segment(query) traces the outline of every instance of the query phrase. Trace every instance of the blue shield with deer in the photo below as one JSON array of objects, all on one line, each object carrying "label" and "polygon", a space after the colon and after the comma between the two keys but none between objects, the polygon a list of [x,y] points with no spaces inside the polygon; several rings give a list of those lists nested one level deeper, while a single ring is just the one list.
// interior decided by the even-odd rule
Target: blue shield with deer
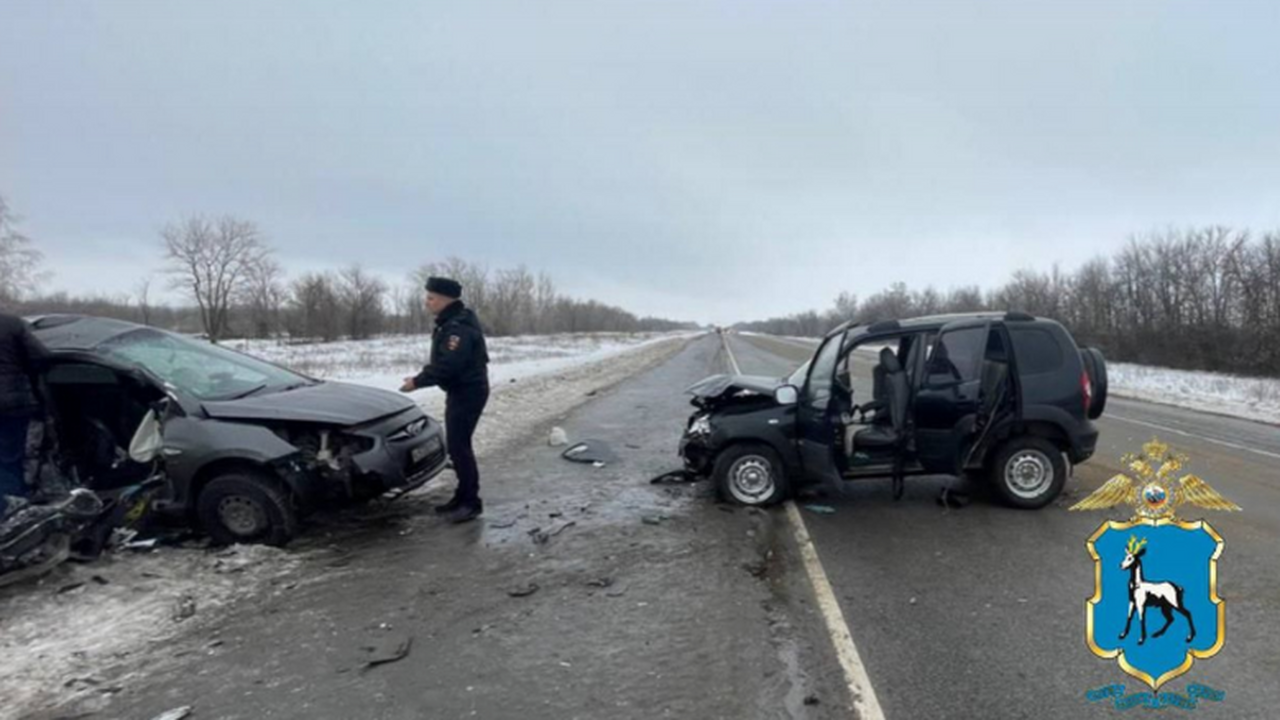
[{"label": "blue shield with deer", "polygon": [[1190,669],[1195,659],[1214,656],[1225,643],[1225,607],[1217,592],[1217,561],[1223,549],[1223,540],[1205,521],[1187,522],[1170,519],[1106,522],[1089,540],[1088,549],[1095,562],[1095,593],[1087,602],[1087,641],[1091,650],[1100,657],[1117,659],[1123,670],[1155,689]]}]

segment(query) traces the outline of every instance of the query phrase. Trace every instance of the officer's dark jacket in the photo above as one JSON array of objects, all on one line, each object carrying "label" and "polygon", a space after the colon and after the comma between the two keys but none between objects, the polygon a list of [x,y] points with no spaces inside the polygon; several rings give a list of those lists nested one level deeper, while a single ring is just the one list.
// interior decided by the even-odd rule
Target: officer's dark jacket
[{"label": "officer's dark jacket", "polygon": [[27,324],[21,318],[0,313],[0,416],[17,416],[29,414],[38,409],[38,403],[33,384],[40,366],[49,356],[48,350],[32,333]]},{"label": "officer's dark jacket", "polygon": [[437,386],[446,391],[488,384],[487,366],[489,359],[486,343],[480,323],[474,312],[460,301],[455,301],[437,316],[433,333],[430,364],[414,379],[417,388]]}]

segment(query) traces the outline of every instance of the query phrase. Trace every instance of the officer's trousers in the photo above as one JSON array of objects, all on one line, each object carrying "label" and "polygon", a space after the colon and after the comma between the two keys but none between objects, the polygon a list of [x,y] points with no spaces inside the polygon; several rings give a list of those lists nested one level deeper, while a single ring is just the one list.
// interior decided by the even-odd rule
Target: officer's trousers
[{"label": "officer's trousers", "polygon": [[487,383],[452,389],[447,392],[445,415],[447,449],[458,480],[458,486],[455,497],[460,505],[470,507],[479,502],[479,473],[472,442],[477,425],[488,400],[490,389]]}]

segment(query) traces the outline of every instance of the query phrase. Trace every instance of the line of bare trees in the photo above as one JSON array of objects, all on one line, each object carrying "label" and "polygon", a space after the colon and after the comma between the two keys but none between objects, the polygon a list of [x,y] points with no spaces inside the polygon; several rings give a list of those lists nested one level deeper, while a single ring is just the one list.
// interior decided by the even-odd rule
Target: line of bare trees
[{"label": "line of bare trees", "polygon": [[476,310],[490,335],[596,332],[658,331],[692,327],[690,323],[638,317],[624,310],[594,301],[582,301],[561,295],[548,275],[531,273],[526,267],[496,270],[455,258],[419,267],[397,286],[356,264],[336,271],[307,272],[289,280],[261,230],[252,222],[231,216],[190,216],[164,226],[159,235],[165,265],[161,280],[191,303],[180,307],[154,302],[159,284],[150,277],[142,278],[131,295],[95,297],[36,294],[42,279],[37,272],[41,258],[30,240],[16,231],[17,221],[0,198],[0,305],[28,313],[84,313],[125,319],[187,332],[202,332],[215,341],[231,337],[286,337],[311,340],[362,339],[385,333],[428,333],[432,322],[425,308],[425,280],[433,274],[457,278],[464,286],[464,300]]},{"label": "line of bare trees", "polygon": [[1082,344],[1100,347],[1111,359],[1169,367],[1280,377],[1280,233],[1257,234],[1217,226],[1182,230],[1168,230],[1134,238],[1110,258],[1100,257],[1072,272],[1019,270],[1004,285],[984,293],[979,287],[961,287],[942,293],[933,288],[913,291],[900,282],[861,301],[845,292],[827,312],[811,312],[739,325],[742,329],[796,336],[820,336],[842,321],[872,322],[876,320],[979,310],[1018,310],[1062,321]]}]

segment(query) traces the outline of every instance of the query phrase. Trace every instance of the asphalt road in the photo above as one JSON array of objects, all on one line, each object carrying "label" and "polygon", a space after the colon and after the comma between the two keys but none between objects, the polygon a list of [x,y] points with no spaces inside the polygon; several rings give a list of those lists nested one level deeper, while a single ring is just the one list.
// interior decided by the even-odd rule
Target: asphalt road
[{"label": "asphalt road", "polygon": [[[783,511],[751,512],[716,504],[706,484],[653,486],[648,479],[679,466],[674,447],[691,408],[682,389],[708,374],[726,371],[727,358],[715,336],[695,340],[668,362],[597,394],[558,423],[574,438],[603,438],[620,457],[603,468],[568,463],[546,444],[548,426],[480,458],[488,513],[482,522],[453,528],[429,515],[430,498],[412,497],[314,524],[295,547],[303,565],[294,581],[274,587],[218,624],[156,648],[145,676],[128,680],[99,718],[151,718],[173,707],[194,704],[198,718],[782,718],[816,720],[852,717],[839,665]],[[1139,689],[1110,661],[1093,658],[1084,645],[1084,600],[1092,590],[1092,567],[1083,543],[1105,514],[1067,513],[1061,505],[1034,512],[1009,510],[980,499],[963,509],[944,510],[934,500],[945,479],[909,480],[906,498],[892,503],[887,480],[841,484],[820,501],[836,509],[828,516],[801,510],[887,719],[1110,717],[1117,710],[1087,703],[1085,691],[1115,682]],[[1227,540],[1219,588],[1228,605],[1228,644],[1218,657],[1199,663],[1188,678],[1228,692],[1226,702],[1195,711],[1201,717],[1270,718],[1280,716],[1280,482],[1271,453],[1280,453],[1280,430],[1254,424],[1113,399],[1098,458],[1080,468],[1063,505],[1112,476],[1120,456],[1158,432],[1194,456],[1194,469],[1246,511],[1210,518]],[[809,356],[810,348],[787,341],[733,336],[728,340],[744,372],[781,376]],[[399,649],[405,657],[370,668],[369,659]]]},{"label": "asphalt road", "polygon": [[[822,501],[836,509],[830,516],[805,511],[805,519],[887,718],[1056,718],[1111,717],[1117,709],[1088,703],[1084,692],[1113,683],[1125,684],[1131,692],[1144,689],[1111,661],[1093,657],[1084,643],[1084,602],[1093,590],[1093,568],[1084,540],[1106,519],[1123,519],[1124,512],[1068,513],[1066,507],[1120,471],[1119,458],[1155,435],[1192,456],[1192,470],[1245,509],[1240,513],[1206,513],[1227,544],[1219,568],[1219,592],[1227,604],[1227,644],[1215,658],[1197,662],[1190,673],[1164,686],[1161,691],[1183,691],[1188,682],[1202,683],[1227,692],[1225,702],[1201,704],[1198,717],[1280,718],[1280,535],[1280,428],[1173,408],[1112,398],[1099,425],[1102,432],[1097,456],[1077,469],[1060,502],[1038,512],[1007,509],[982,496],[963,509],[945,509],[935,502],[946,478],[909,479],[905,498],[893,503],[887,479],[840,483]],[[813,346],[782,339],[729,335],[729,344],[744,373],[783,376],[810,356]],[[869,383],[870,362],[860,369],[863,383]]]},{"label": "asphalt road", "polygon": [[[193,705],[196,718],[248,719],[277,718],[521,718],[766,718],[819,720],[849,716],[834,653],[811,604],[804,577],[786,571],[795,566],[784,516],[716,505],[706,484],[652,485],[650,479],[680,467],[674,449],[691,409],[683,389],[724,366],[719,340],[708,335],[694,341],[668,362],[599,393],[558,423],[573,439],[604,439],[619,458],[602,468],[568,462],[546,443],[550,426],[480,458],[486,517],[472,525],[450,526],[430,515],[428,499],[412,497],[315,526],[293,547],[304,561],[296,582],[269,590],[255,605],[239,608],[221,626],[156,650],[154,667],[141,682],[129,683],[99,718],[152,718],[173,707]],[[405,657],[370,668],[370,647],[391,655],[408,640]]]}]

